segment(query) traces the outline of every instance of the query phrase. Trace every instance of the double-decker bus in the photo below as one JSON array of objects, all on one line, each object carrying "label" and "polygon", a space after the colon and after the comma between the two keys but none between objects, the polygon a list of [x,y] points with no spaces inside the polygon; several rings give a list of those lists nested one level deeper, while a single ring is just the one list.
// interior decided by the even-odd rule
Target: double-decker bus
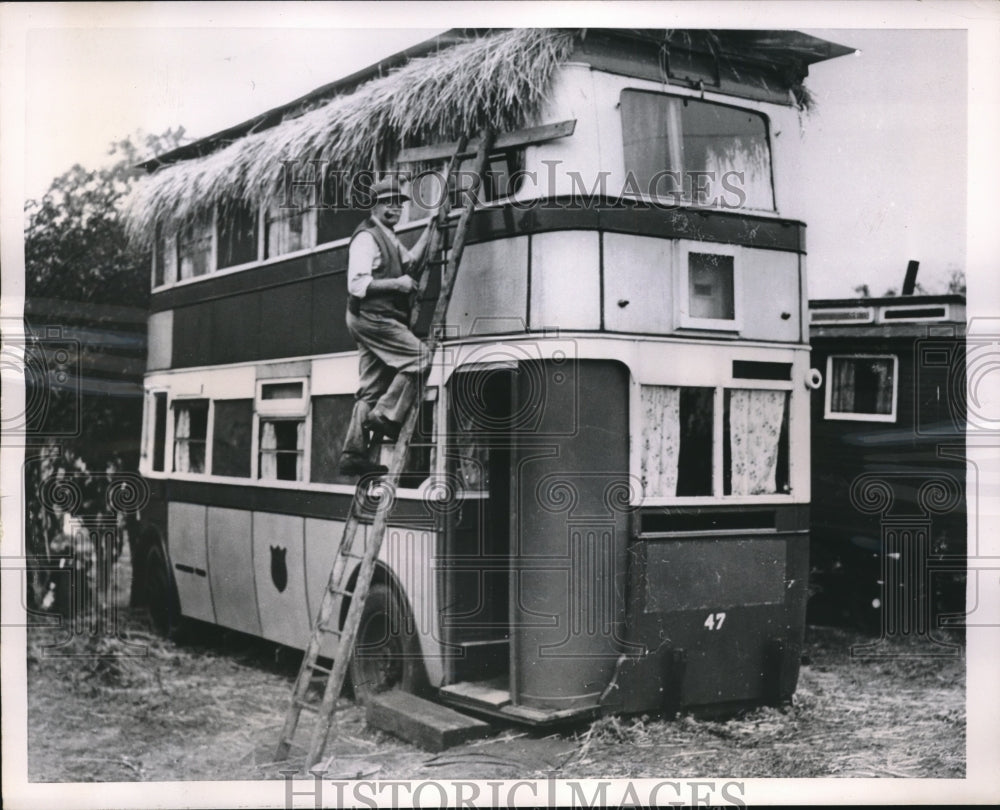
[{"label": "double-decker bus", "polygon": [[[282,108],[153,160],[145,201],[159,218],[141,222],[154,246],[142,466],[153,497],[142,513],[145,577],[152,613],[166,630],[184,616],[304,648],[357,483],[338,474],[339,454],[358,384],[357,353],[344,324],[348,238],[365,213],[334,206],[255,203],[244,185],[228,204],[208,178],[245,176],[270,143],[300,148],[310,127],[355,127],[360,93],[376,127],[391,119],[377,104],[402,104],[396,83],[441,74],[480,93],[484,72],[511,58],[519,71],[558,52],[533,104],[503,122],[448,310],[445,335],[422,396],[419,421],[366,608],[350,674],[359,693],[396,687],[429,692],[443,702],[535,724],[608,711],[670,710],[713,711],[788,699],[795,689],[804,628],[808,573],[810,372],[803,222],[796,207],[802,83],[810,64],[850,52],[844,47],[793,31],[452,31]],[[414,194],[399,236],[411,245],[427,220],[421,204],[449,150],[431,143],[384,144],[374,133],[379,171],[408,170]],[[489,90],[499,106],[518,90],[513,82]],[[434,298],[440,280],[432,276],[424,296]],[[200,193],[211,196],[211,205],[192,208]]]}]

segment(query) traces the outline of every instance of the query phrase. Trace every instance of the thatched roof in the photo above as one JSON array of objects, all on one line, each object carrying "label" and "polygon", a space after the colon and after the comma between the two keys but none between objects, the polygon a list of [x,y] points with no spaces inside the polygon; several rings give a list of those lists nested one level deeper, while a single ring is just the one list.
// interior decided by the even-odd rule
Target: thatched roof
[{"label": "thatched roof", "polygon": [[351,175],[357,172],[390,169],[395,156],[402,147],[455,140],[488,124],[499,130],[522,128],[532,121],[544,99],[555,68],[568,58],[573,49],[575,32],[555,29],[518,29],[488,34],[411,61],[386,76],[369,81],[347,94],[335,96],[315,108],[291,113],[277,126],[247,135],[203,157],[164,166],[139,182],[129,201],[126,212],[130,234],[137,242],[149,244],[157,221],[170,230],[213,207],[236,203],[263,205],[280,192],[284,160],[327,160],[330,168]]}]

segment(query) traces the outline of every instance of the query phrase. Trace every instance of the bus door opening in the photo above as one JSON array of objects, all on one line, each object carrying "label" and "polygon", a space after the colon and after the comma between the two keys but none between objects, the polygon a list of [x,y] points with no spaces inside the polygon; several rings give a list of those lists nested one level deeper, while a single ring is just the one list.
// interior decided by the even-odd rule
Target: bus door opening
[{"label": "bus door opening", "polygon": [[448,426],[445,448],[446,472],[456,497],[446,516],[439,561],[440,623],[444,644],[446,684],[466,683],[490,690],[505,691],[509,689],[510,632],[509,619],[511,472],[511,419],[515,369],[513,364],[492,364],[455,371],[448,385]]}]

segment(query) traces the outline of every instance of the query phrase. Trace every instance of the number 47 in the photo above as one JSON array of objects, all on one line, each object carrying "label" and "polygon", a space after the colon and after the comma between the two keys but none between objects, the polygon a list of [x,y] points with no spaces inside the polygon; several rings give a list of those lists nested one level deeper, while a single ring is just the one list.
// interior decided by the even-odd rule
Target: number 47
[{"label": "number 47", "polygon": [[710,613],[704,622],[704,626],[709,630],[720,630],[726,617],[726,612],[718,612],[716,613]]}]

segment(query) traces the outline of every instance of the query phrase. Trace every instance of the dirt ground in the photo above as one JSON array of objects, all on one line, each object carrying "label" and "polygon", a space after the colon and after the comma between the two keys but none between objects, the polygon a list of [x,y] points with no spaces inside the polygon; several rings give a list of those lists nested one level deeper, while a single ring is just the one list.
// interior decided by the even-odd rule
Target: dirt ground
[{"label": "dirt ground", "polygon": [[[929,658],[911,655],[926,649],[926,644],[894,643],[878,650],[899,652],[899,657],[851,656],[850,647],[870,639],[836,628],[809,627],[798,689],[790,707],[760,709],[727,721],[652,717],[611,717],[555,732],[534,732],[512,725],[495,726],[493,736],[437,754],[427,753],[366,725],[361,710],[352,704],[341,712],[329,752],[326,778],[439,779],[650,777],[915,777],[962,778],[965,773],[965,656]],[[294,748],[289,762],[274,762],[273,753],[301,654],[237,633],[199,625],[181,645],[161,640],[150,632],[141,614],[125,614],[118,635],[145,655],[123,658],[51,657],[52,630],[30,630],[28,654],[28,779],[39,782],[253,780],[282,778],[281,772],[301,767],[304,751]],[[115,639],[97,644],[98,651],[122,652],[126,644]],[[84,637],[71,648],[80,652],[95,649]]]}]

